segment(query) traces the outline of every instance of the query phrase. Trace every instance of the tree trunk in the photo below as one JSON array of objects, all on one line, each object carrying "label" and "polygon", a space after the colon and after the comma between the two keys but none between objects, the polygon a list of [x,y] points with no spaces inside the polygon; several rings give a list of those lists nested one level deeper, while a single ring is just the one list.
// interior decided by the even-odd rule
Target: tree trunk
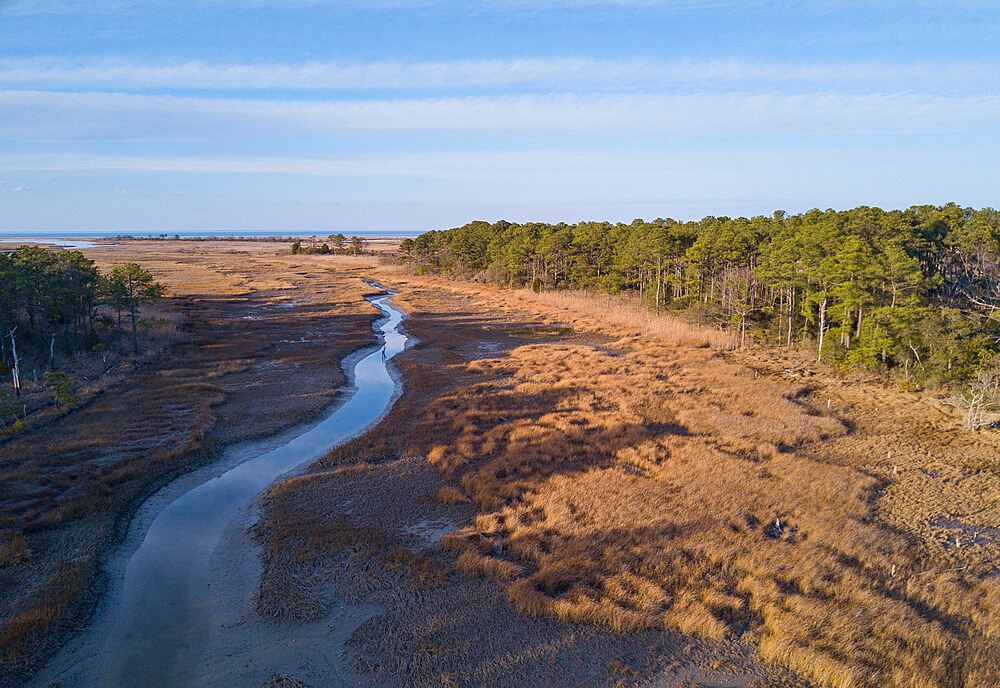
[{"label": "tree trunk", "polygon": [[16,349],[16,344],[14,334],[17,328],[16,327],[9,332],[13,357],[12,378],[12,382],[16,396],[20,397],[20,378],[19,361]]},{"label": "tree trunk", "polygon": [[790,349],[792,342],[793,318],[794,288],[789,288],[788,309],[788,320],[787,341],[786,348]]},{"label": "tree trunk", "polygon": [[817,362],[821,361],[822,357],[822,353],[825,331],[825,323],[826,315],[827,299],[825,298],[820,302],[819,317],[819,326],[818,349],[818,355]]},{"label": "tree trunk", "polygon": [[[778,294],[777,322],[776,332],[780,342],[782,328],[782,320],[785,316],[786,309],[785,308],[785,291],[781,290]],[[771,300],[773,304],[774,295],[771,293]]]},{"label": "tree trunk", "polygon": [[134,355],[138,355],[139,353],[137,341],[137,329],[135,308],[135,304],[133,303],[130,308],[131,323],[132,327],[133,351]]},{"label": "tree trunk", "polygon": [[660,308],[660,300],[661,280],[662,268],[661,264],[662,258],[658,257],[657,264],[656,296],[656,313],[659,314]]}]

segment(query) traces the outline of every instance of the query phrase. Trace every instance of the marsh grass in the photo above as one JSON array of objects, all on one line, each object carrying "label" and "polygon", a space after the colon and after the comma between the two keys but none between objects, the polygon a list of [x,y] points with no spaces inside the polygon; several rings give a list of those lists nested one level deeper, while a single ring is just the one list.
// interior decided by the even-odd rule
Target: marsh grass
[{"label": "marsh grass", "polygon": [[574,330],[568,327],[553,327],[527,327],[515,328],[507,330],[508,336],[520,338],[532,338],[549,337],[573,334]]},{"label": "marsh grass", "polygon": [[336,565],[337,555],[349,553],[373,566],[402,573],[412,587],[421,588],[440,586],[446,581],[449,569],[432,551],[411,549],[405,546],[401,539],[381,527],[379,514],[349,514],[330,505],[324,497],[346,481],[363,481],[373,471],[371,464],[361,463],[283,480],[267,490],[260,498],[263,515],[252,531],[263,548],[263,570],[255,601],[255,610],[263,617],[273,620],[314,620],[328,613],[330,603],[318,591],[323,587],[310,572]]},{"label": "marsh grass", "polygon": [[591,320],[590,326],[605,327],[609,326],[632,331],[661,340],[697,347],[705,346],[720,350],[729,350],[737,347],[738,339],[733,334],[703,325],[686,322],[678,316],[665,313],[657,314],[633,297],[624,296],[594,295],[583,292],[562,290],[537,292],[527,289],[516,291],[516,297],[526,304],[536,304],[546,307],[549,311],[563,312],[572,316],[574,320],[584,318]]},{"label": "marsh grass", "polygon": [[170,309],[147,316],[170,320],[170,346],[130,368],[114,370],[112,380],[91,380],[92,389],[73,410],[0,445],[0,576],[6,591],[0,602],[0,685],[21,685],[34,667],[57,647],[69,624],[86,616],[98,586],[97,565],[123,534],[133,507],[166,481],[213,458],[221,445],[267,435],[307,419],[330,404],[344,378],[336,363],[343,354],[374,341],[369,325],[378,314],[361,296],[369,291],[355,262],[312,266],[275,254],[242,252],[238,243],[221,248],[206,241],[193,248],[156,243],[134,242],[94,252],[102,267],[136,259],[167,285],[171,297],[157,307]]},{"label": "marsh grass", "polygon": [[[826,686],[1000,686],[997,656],[1000,583],[988,575],[996,550],[935,547],[917,528],[901,529],[888,522],[883,504],[888,488],[899,488],[874,456],[888,436],[905,446],[915,423],[931,437],[942,434],[941,419],[875,387],[842,389],[834,381],[781,379],[787,368],[762,366],[748,354],[728,357],[734,342],[724,334],[578,294],[507,292],[476,287],[466,309],[493,313],[511,322],[538,322],[602,332],[615,340],[607,347],[585,346],[568,340],[522,345],[496,356],[451,365],[452,385],[441,391],[395,440],[412,455],[424,457],[481,510],[473,524],[443,540],[462,571],[495,579],[524,614],[606,625],[619,630],[671,628],[716,639],[740,639],[754,644],[762,655]],[[411,326],[421,335],[421,312],[436,312],[459,286],[413,280],[410,285],[428,290],[413,302]],[[997,494],[997,476],[961,468],[969,453],[953,454],[951,460],[967,478],[961,500],[978,484],[979,494]],[[932,514],[929,487],[892,498],[914,499]],[[910,425],[885,416],[885,408],[911,412]],[[836,406],[821,403],[827,389],[838,391]],[[957,558],[970,567],[944,574]],[[484,336],[471,329],[452,338]]]},{"label": "marsh grass", "polygon": [[49,577],[38,589],[34,603],[5,622],[0,630],[0,646],[4,647],[5,661],[11,671],[28,668],[33,647],[42,642],[49,631],[75,604],[88,579],[91,562],[84,559],[72,561],[60,558],[56,563]]}]

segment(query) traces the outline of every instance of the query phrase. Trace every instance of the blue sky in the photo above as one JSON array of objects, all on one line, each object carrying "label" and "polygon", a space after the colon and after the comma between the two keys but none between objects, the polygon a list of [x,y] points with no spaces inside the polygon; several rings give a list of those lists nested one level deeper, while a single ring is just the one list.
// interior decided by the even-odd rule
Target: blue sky
[{"label": "blue sky", "polygon": [[994,1],[672,0],[200,0],[91,0],[0,0],[0,233],[205,230],[316,232],[444,228],[474,219],[565,220],[743,215],[867,204],[893,207],[946,202],[995,207],[1000,172],[1000,11]]}]

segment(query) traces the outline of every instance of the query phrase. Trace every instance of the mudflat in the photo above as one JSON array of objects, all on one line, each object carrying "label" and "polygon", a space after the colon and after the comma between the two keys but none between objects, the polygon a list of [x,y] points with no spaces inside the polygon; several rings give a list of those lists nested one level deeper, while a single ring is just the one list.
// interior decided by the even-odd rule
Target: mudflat
[{"label": "mudflat", "polygon": [[[404,392],[379,425],[276,483],[230,521],[214,551],[207,597],[216,607],[219,623],[193,663],[188,685],[295,687],[340,686],[975,686],[999,684],[1000,541],[996,536],[1000,486],[995,459],[1000,443],[993,433],[966,433],[933,394],[898,391],[870,378],[845,377],[791,350],[734,349],[732,339],[715,330],[640,311],[626,300],[567,293],[509,290],[412,274],[377,257],[290,256],[282,246],[168,243],[117,247],[120,258],[142,250],[162,261],[164,281],[190,273],[184,313],[212,306],[216,330],[171,345],[149,368],[167,365],[179,351],[222,369],[236,356],[250,367],[220,373],[203,446],[162,461],[135,483],[131,508],[170,476],[215,460],[211,472],[241,459],[234,453],[252,429],[267,437],[327,407],[343,377],[310,378],[318,363],[373,342],[362,277],[399,291],[392,304],[408,314],[403,326],[419,343],[393,359]],[[136,545],[113,528],[127,512],[120,502],[116,515],[50,527],[104,544],[112,569]],[[43,558],[46,528],[24,528],[33,556],[16,566],[56,572],[57,556]],[[58,607],[36,647],[60,645],[76,606]],[[279,373],[263,365],[294,344],[309,352]],[[314,342],[305,334],[322,321],[353,333]],[[61,424],[102,403],[113,409],[115,386]],[[134,524],[155,516],[159,496],[145,503]],[[93,465],[56,451],[64,466]],[[237,293],[212,296],[212,279]],[[22,603],[37,598],[38,585],[19,592]],[[74,437],[97,436],[98,418]],[[129,405],[141,410],[147,396],[135,396]]]},{"label": "mudflat", "polygon": [[[236,559],[221,567],[215,563],[228,549],[247,550],[246,527],[239,527],[261,492],[282,474],[287,474],[376,422],[397,395],[397,384],[388,370],[388,360],[402,349],[406,340],[398,330],[401,314],[386,303],[391,296],[368,297],[387,317],[376,322],[380,342],[344,359],[350,382],[343,399],[314,424],[285,431],[284,436],[229,447],[220,461],[206,467],[201,476],[187,476],[169,485],[142,505],[143,513],[132,523],[127,546],[113,557],[108,596],[86,629],[48,663],[37,678],[36,685],[65,683],[84,688],[149,685],[153,676],[157,686],[246,685],[238,666],[231,663],[223,670],[206,670],[206,664],[218,664],[238,647],[238,656],[261,656],[262,649],[255,650],[268,635],[259,620],[223,618],[233,609],[238,614],[247,606],[239,595],[243,582],[256,579]],[[221,646],[230,649],[226,652],[207,649]]]},{"label": "mudflat", "polygon": [[101,565],[122,540],[134,511],[143,499],[177,476],[218,459],[225,446],[273,434],[309,420],[331,404],[346,379],[338,363],[347,353],[376,341],[369,325],[379,314],[363,297],[375,291],[362,280],[365,263],[343,257],[318,264],[305,257],[290,257],[285,246],[223,242],[176,243],[130,242],[122,245],[87,250],[103,269],[127,261],[139,262],[167,287],[168,295],[156,308],[170,317],[170,339],[152,353],[109,372],[107,383],[95,387],[78,407],[0,444],[0,516],[8,542],[18,544],[17,556],[4,556],[2,575],[5,594],[0,602],[0,684],[18,685],[48,657],[76,627],[85,622],[106,587]]}]

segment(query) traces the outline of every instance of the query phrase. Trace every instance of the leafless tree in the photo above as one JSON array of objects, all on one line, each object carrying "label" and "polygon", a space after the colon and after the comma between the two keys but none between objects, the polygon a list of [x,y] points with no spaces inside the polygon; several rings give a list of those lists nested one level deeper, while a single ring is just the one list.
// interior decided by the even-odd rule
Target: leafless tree
[{"label": "leafless tree", "polygon": [[978,371],[975,377],[964,390],[947,399],[945,403],[953,407],[961,413],[967,430],[975,430],[985,424],[987,415],[1000,410],[1000,376],[993,372],[985,371]]},{"label": "leafless tree", "polygon": [[18,326],[16,326],[10,330],[9,335],[13,357],[12,378],[13,386],[16,396],[20,396],[20,372],[19,361],[17,353],[15,337],[14,336]]}]

